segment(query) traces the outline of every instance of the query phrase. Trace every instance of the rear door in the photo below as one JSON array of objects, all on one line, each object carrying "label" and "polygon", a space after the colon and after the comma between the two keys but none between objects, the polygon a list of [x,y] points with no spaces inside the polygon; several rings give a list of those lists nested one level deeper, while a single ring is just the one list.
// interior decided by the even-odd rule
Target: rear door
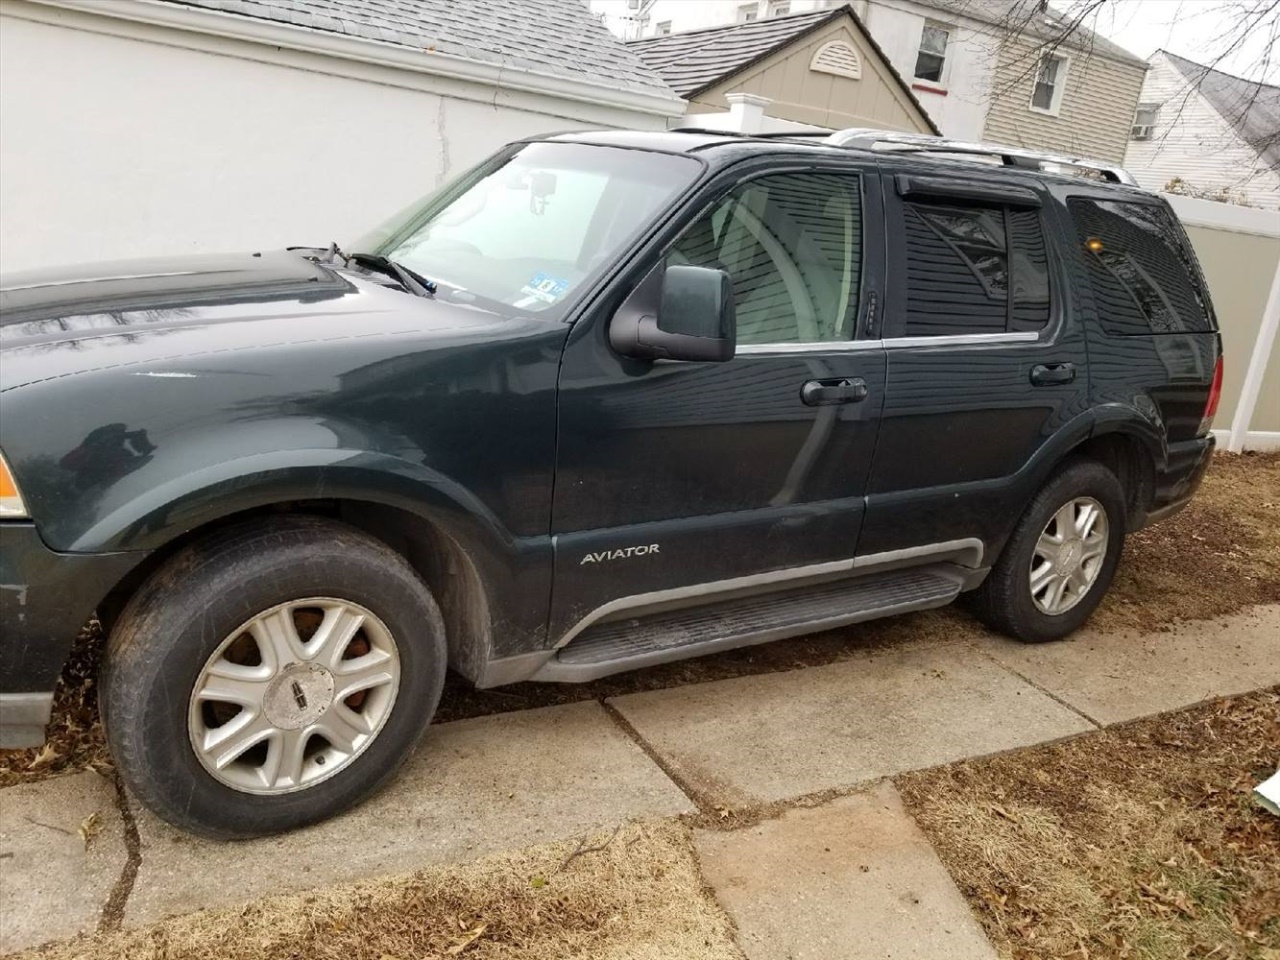
[{"label": "rear door", "polygon": [[1047,195],[1034,183],[996,183],[909,169],[884,177],[889,254],[883,341],[887,358],[887,385],[881,432],[868,489],[868,506],[859,553],[926,547],[957,540],[980,541],[989,564],[1030,496],[1025,480],[1031,461],[1052,436],[1088,408],[1085,333],[1067,314],[1063,265],[1051,238],[1058,227],[1046,214]]},{"label": "rear door", "polygon": [[[883,268],[879,183],[875,164],[779,171],[777,161],[756,173],[731,168],[594,316],[576,323],[563,357],[560,382],[559,443],[553,519],[557,562],[550,635],[554,642],[595,610],[645,605],[653,593],[674,590],[709,602],[749,577],[753,587],[852,567],[884,389],[884,355],[878,343],[854,343],[854,331],[880,285]],[[724,363],[637,361],[612,352],[606,332],[614,308],[659,259],[725,269],[733,280],[738,327],[737,356]]]}]

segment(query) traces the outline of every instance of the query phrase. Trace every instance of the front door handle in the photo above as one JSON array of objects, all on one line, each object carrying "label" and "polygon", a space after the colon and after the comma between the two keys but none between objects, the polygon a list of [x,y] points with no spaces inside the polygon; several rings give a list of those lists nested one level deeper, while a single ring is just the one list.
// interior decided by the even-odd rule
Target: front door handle
[{"label": "front door handle", "polygon": [[835,378],[833,379],[809,380],[804,383],[801,390],[801,398],[803,403],[810,406],[815,406],[859,402],[866,398],[868,391],[866,382],[860,378]]},{"label": "front door handle", "polygon": [[1068,362],[1063,363],[1041,364],[1033,366],[1030,372],[1030,380],[1033,385],[1043,385],[1066,384],[1071,382],[1075,379],[1076,371],[1075,364]]}]

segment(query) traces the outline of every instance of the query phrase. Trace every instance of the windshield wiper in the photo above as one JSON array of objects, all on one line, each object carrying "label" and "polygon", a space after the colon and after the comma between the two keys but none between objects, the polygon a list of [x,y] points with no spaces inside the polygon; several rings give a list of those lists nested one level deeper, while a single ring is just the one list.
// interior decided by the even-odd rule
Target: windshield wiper
[{"label": "windshield wiper", "polygon": [[339,251],[339,255],[344,257],[348,263],[353,262],[369,270],[387,275],[398,281],[407,291],[421,297],[433,297],[437,290],[437,284],[414,271],[382,255],[363,253],[343,254]]}]

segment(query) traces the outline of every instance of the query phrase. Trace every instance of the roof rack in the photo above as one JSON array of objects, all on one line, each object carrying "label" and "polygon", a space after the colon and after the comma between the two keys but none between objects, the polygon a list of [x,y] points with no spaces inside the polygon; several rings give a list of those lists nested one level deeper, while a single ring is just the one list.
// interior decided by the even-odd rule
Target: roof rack
[{"label": "roof rack", "polygon": [[1134,186],[1139,186],[1132,174],[1120,167],[1092,159],[1046,153],[1018,147],[961,141],[927,135],[866,128],[848,128],[831,133],[825,142],[834,146],[853,147],[874,150],[972,155],[997,159],[1005,165],[1029,169],[1044,170],[1054,167],[1067,167],[1087,175],[1096,175],[1110,182]]}]

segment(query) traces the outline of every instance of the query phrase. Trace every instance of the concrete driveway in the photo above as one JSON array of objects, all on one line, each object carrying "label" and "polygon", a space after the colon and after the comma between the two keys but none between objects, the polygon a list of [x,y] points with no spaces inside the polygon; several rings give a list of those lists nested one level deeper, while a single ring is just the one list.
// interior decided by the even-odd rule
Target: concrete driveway
[{"label": "concrete driveway", "polygon": [[[181,834],[118,793],[114,782],[91,772],[0,790],[0,952],[95,929],[146,923],[171,915],[440,863],[577,835],[633,818],[752,812],[748,829],[695,831],[706,877],[738,926],[740,944],[749,958],[994,957],[973,917],[887,778],[907,771],[1054,740],[1213,698],[1280,684],[1280,604],[1217,621],[1191,622],[1154,634],[1082,632],[1069,641],[1032,647],[997,638],[916,643],[819,667],[752,676],[438,725],[395,785],[359,809],[325,824],[274,839],[216,844]],[[96,832],[87,844],[78,831],[93,814]]]}]

